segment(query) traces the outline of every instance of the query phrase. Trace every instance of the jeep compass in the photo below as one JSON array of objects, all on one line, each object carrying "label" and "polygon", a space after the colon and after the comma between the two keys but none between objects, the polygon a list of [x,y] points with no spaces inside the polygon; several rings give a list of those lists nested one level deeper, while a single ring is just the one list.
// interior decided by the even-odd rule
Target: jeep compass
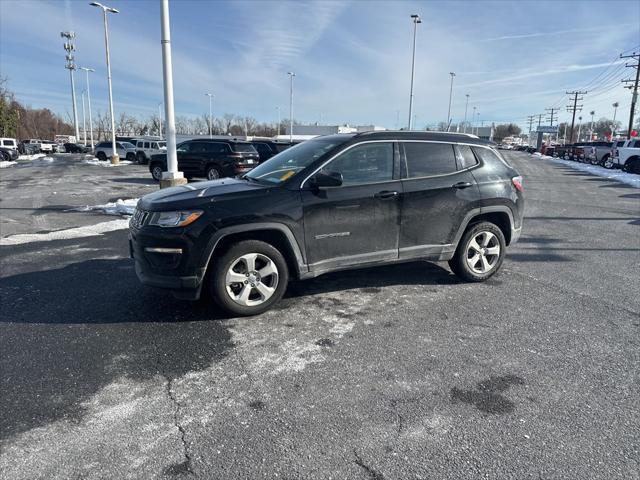
[{"label": "jeep compass", "polygon": [[517,241],[521,233],[524,203],[521,177],[492,146],[472,135],[428,132],[392,132],[387,131],[323,136],[298,144],[278,154],[242,176],[195,183],[154,192],[141,198],[130,222],[130,248],[141,283],[171,290],[177,298],[196,299],[204,292],[212,296],[221,307],[234,315],[255,315],[268,309],[283,296],[290,278],[305,279],[333,271],[417,260],[448,261],[452,272],[465,281],[480,282],[494,275],[502,264],[507,246]]}]

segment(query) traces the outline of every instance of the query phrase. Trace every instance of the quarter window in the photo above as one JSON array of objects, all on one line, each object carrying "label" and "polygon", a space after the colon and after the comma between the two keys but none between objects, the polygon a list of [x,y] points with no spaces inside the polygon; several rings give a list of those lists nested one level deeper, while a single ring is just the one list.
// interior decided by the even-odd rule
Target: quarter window
[{"label": "quarter window", "polygon": [[412,178],[448,174],[456,171],[456,158],[454,152],[453,145],[444,143],[408,142],[403,142],[406,159],[407,177]]},{"label": "quarter window", "polygon": [[471,167],[477,164],[478,162],[472,151],[471,147],[467,145],[457,145],[457,149],[458,169],[463,170]]},{"label": "quarter window", "polygon": [[393,143],[372,143],[357,146],[349,150],[335,159],[328,165],[323,170],[342,174],[343,180],[343,185],[354,185],[389,181],[393,179]]}]

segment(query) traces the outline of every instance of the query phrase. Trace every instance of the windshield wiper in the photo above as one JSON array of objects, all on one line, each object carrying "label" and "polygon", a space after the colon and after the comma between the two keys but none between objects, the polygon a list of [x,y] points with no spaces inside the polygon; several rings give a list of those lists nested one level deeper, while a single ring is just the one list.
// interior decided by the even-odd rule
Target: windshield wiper
[{"label": "windshield wiper", "polygon": [[263,185],[265,184],[261,181],[255,178],[248,176],[248,174],[246,174],[241,177],[241,178],[245,180],[254,182],[261,185]]}]

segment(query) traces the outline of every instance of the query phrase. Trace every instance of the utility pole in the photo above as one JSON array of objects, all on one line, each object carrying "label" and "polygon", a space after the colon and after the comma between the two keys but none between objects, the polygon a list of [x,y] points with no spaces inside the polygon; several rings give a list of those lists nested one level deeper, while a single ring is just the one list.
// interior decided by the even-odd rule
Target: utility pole
[{"label": "utility pole", "polygon": [[75,61],[73,53],[75,50],[75,46],[73,40],[75,38],[75,34],[72,30],[68,32],[61,32],[60,34],[62,38],[67,38],[63,46],[66,52],[67,52],[66,57],[67,62],[65,66],[70,72],[72,96],[72,101],[74,125],[75,131],[76,141],[80,142],[79,127],[76,102],[75,90],[74,73],[76,69]]},{"label": "utility pole", "polygon": [[452,97],[453,83],[455,75],[456,75],[455,72],[450,72],[451,79],[450,88],[449,103],[447,119],[447,131],[448,133],[451,122],[451,113]]},{"label": "utility pole", "polygon": [[625,66],[629,68],[635,68],[636,72],[635,81],[630,79],[624,80],[621,82],[628,84],[624,87],[632,90],[632,99],[630,111],[629,125],[628,127],[627,138],[631,138],[631,133],[633,129],[633,124],[638,94],[638,88],[640,76],[640,53],[633,52],[633,54],[624,56],[620,55],[620,59],[629,58],[638,60],[636,65],[630,64],[632,65],[626,64]]},{"label": "utility pole", "polygon": [[[550,122],[550,126],[554,126],[554,119],[555,121],[554,114],[556,118],[557,116],[557,108],[551,107],[553,108],[547,108],[544,110],[550,112],[548,115],[548,119]],[[552,135],[550,132],[549,137],[549,144],[551,144],[551,141]],[[556,136],[556,142],[557,140],[557,134]]]},{"label": "utility pole", "polygon": [[417,24],[422,23],[419,14],[412,14],[411,17],[413,21],[414,25],[413,45],[412,56],[411,78],[410,87],[410,100],[408,120],[408,130],[412,130],[412,120],[413,98],[414,96],[413,93],[415,63],[416,38],[417,30]]},{"label": "utility pole", "polygon": [[466,133],[467,125],[467,116],[469,97],[471,95],[467,94],[465,95],[466,97],[465,110],[463,126],[463,133]]},{"label": "utility pole", "polygon": [[530,134],[532,130],[532,126],[535,118],[535,115],[531,115],[527,117],[527,120],[529,124],[529,132]]},{"label": "utility pole", "polygon": [[575,117],[576,111],[581,111],[583,105],[577,105],[578,101],[584,98],[578,98],[579,95],[583,95],[587,94],[587,91],[581,92],[583,91],[574,91],[572,92],[566,92],[567,95],[574,95],[573,106],[567,106],[567,111],[572,113],[572,118],[570,134],[570,141],[569,143],[573,144],[573,138],[575,122]]},{"label": "utility pole", "polygon": [[164,101],[165,109],[165,120],[167,156],[167,171],[162,173],[162,177],[160,183],[160,188],[182,185],[188,183],[182,172],[178,171],[178,165],[176,145],[176,137],[173,86],[172,63],[170,29],[169,4],[169,0],[160,0],[161,14],[161,40],[163,72]]},{"label": "utility pole", "polygon": [[289,135],[290,139],[290,143],[294,142],[293,141],[293,122],[294,124],[293,117],[293,78],[297,75],[293,72],[287,72],[290,77],[290,129],[290,133]]}]

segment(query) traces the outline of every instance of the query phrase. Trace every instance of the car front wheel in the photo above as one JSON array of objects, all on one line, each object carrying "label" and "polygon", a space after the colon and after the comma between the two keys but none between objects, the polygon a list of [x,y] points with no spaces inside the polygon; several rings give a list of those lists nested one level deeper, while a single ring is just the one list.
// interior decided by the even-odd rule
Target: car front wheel
[{"label": "car front wheel", "polygon": [[470,226],[462,237],[453,258],[449,262],[450,269],[461,279],[471,282],[480,282],[489,278],[498,271],[504,259],[506,248],[504,235],[498,226],[489,222],[482,222]]},{"label": "car front wheel", "polygon": [[216,303],[226,311],[234,315],[245,316],[257,315],[267,310],[282,298],[288,284],[288,270],[286,261],[281,253],[273,246],[265,242],[254,240],[248,240],[237,243],[216,260],[211,273],[210,282],[210,291]]},{"label": "car front wheel", "polygon": [[136,156],[137,162],[138,164],[142,164],[141,165],[146,163],[146,158],[143,152],[138,152]]}]

